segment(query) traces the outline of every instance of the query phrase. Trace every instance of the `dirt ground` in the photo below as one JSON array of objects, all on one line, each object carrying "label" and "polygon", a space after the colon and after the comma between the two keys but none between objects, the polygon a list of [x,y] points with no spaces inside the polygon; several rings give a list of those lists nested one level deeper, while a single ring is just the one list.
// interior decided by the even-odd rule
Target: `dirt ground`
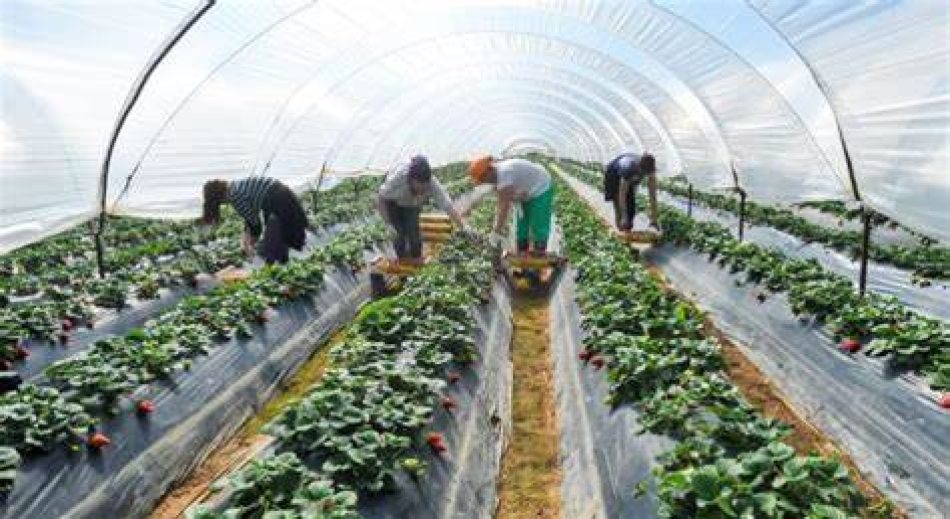
[{"label": "dirt ground", "polygon": [[511,345],[513,372],[512,421],[513,427],[511,443],[503,459],[499,485],[500,504],[495,518],[500,519],[553,519],[562,517],[560,506],[561,475],[559,465],[559,438],[553,377],[553,361],[550,350],[548,299],[531,297],[516,299],[513,306],[514,318],[514,333]]}]

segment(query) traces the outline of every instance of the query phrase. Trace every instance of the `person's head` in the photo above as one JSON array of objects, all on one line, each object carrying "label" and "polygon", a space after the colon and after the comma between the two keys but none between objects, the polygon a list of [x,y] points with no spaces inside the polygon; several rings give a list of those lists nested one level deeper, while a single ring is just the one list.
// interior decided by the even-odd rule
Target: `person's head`
[{"label": "person's head", "polygon": [[497,177],[491,156],[487,155],[477,158],[469,163],[469,173],[473,183],[477,185],[487,183],[497,183]]},{"label": "person's head", "polygon": [[203,188],[203,211],[202,216],[199,222],[206,225],[217,225],[220,220],[220,205],[226,200],[229,186],[227,181],[219,179],[206,181]]},{"label": "person's head", "polygon": [[646,153],[641,157],[639,166],[641,171],[644,175],[648,175],[656,173],[656,162],[654,156],[648,153]]},{"label": "person's head", "polygon": [[420,193],[426,190],[431,181],[432,175],[430,166],[426,157],[421,155],[417,155],[410,160],[408,172],[410,187],[413,193]]}]

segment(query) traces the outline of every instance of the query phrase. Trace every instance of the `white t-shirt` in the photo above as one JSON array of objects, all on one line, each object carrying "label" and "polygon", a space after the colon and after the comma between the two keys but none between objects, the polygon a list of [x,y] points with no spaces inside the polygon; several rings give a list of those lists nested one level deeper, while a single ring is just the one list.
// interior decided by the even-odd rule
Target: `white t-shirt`
[{"label": "white t-shirt", "polygon": [[496,169],[497,179],[496,189],[501,190],[511,186],[515,188],[515,199],[521,201],[533,198],[545,192],[551,186],[551,177],[545,168],[525,159],[507,159],[493,163]]},{"label": "white t-shirt", "polygon": [[447,213],[452,206],[451,199],[437,178],[433,176],[428,184],[428,189],[417,194],[412,193],[409,178],[409,163],[404,163],[388,173],[379,191],[380,196],[384,199],[392,201],[402,207],[420,207],[431,196],[438,207]]}]

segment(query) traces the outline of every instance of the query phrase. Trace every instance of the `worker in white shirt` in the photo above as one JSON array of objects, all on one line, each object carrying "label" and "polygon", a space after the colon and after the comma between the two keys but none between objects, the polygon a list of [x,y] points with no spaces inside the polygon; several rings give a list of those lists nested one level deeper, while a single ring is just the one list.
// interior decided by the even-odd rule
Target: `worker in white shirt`
[{"label": "worker in white shirt", "polygon": [[554,184],[550,175],[544,167],[524,159],[512,159],[496,160],[489,156],[483,156],[471,162],[469,170],[471,177],[475,184],[493,184],[498,196],[498,203],[493,231],[491,238],[492,243],[500,245],[503,241],[508,227],[508,217],[512,207],[517,207],[516,235],[518,253],[525,254],[531,252],[537,255],[542,255],[546,253],[552,220],[552,209],[554,194]]},{"label": "worker in white shirt", "polygon": [[397,258],[401,260],[417,261],[422,259],[422,237],[420,227],[420,216],[423,204],[431,197],[437,206],[446,213],[457,226],[468,234],[472,234],[459,214],[455,209],[451,199],[438,179],[433,177],[427,158],[420,155],[400,165],[388,173],[378,193],[377,206],[380,215],[389,228]]}]

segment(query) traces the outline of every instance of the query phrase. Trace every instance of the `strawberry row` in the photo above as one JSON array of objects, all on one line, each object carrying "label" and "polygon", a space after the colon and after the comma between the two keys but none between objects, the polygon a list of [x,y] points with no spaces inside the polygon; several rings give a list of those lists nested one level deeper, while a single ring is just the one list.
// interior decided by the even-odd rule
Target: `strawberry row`
[{"label": "strawberry row", "polygon": [[[141,221],[141,227],[151,230],[141,235],[152,242],[120,250],[110,250],[107,256],[110,276],[100,280],[93,275],[91,258],[57,267],[40,268],[40,273],[13,277],[28,278],[43,286],[44,300],[4,306],[0,304],[0,358],[1,368],[9,369],[14,361],[23,360],[30,351],[23,346],[31,339],[64,344],[69,342],[74,329],[82,323],[91,327],[96,307],[120,309],[127,306],[130,293],[142,300],[158,298],[160,289],[180,285],[194,288],[198,286],[197,276],[202,273],[214,272],[227,266],[241,264],[245,259],[236,238],[242,226],[229,210],[225,223],[215,230],[211,239],[191,224]],[[348,180],[321,194],[311,215],[313,220],[324,226],[350,221],[372,212],[372,197],[365,194],[378,186],[379,180],[374,177]],[[314,202],[310,196],[304,196],[305,206],[312,208]],[[41,248],[42,243],[30,246],[30,250]],[[163,235],[157,232],[156,227],[168,231]],[[17,257],[19,250],[10,256]]]},{"label": "strawberry row", "polygon": [[[865,504],[840,461],[818,455],[800,456],[784,442],[790,432],[789,425],[764,417],[745,400],[723,371],[725,364],[718,343],[703,336],[703,315],[691,305],[668,292],[637,262],[628,248],[608,232],[590,232],[593,228],[607,231],[603,222],[569,189],[563,189],[556,205],[566,250],[577,271],[578,303],[582,311],[586,350],[580,353],[581,360],[598,369],[606,366],[611,384],[609,404],[613,406],[632,405],[639,411],[641,431],[662,434],[678,441],[674,448],[659,457],[654,473],[660,505],[659,516],[674,518],[715,517],[854,517]],[[638,485],[638,493],[647,491],[648,480]]]},{"label": "strawberry row", "polygon": [[[40,385],[27,384],[0,397],[0,445],[16,449],[21,455],[47,451],[62,442],[77,450],[84,437],[91,447],[104,447],[110,440],[92,429],[96,421],[95,414],[119,412],[120,399],[129,396],[141,386],[189,368],[193,358],[204,353],[217,342],[238,335],[251,335],[253,324],[264,325],[273,307],[313,293],[322,286],[325,270],[336,266],[356,270],[362,265],[366,250],[383,239],[385,232],[378,220],[357,229],[343,231],[326,246],[305,259],[295,259],[284,265],[269,266],[256,271],[245,281],[217,287],[207,294],[186,298],[174,308],[126,335],[97,342],[88,350],[73,358],[55,363],[46,370],[47,383]],[[151,411],[151,402],[143,401],[137,404],[136,411],[146,414]]]},{"label": "strawberry row", "polygon": [[[345,338],[330,351],[331,367],[303,398],[289,405],[264,429],[276,437],[284,456],[302,459],[337,488],[376,492],[392,489],[398,472],[403,471],[414,477],[422,476],[428,464],[412,448],[420,446],[440,454],[448,450],[440,433],[432,432],[421,438],[421,433],[439,409],[450,414],[457,404],[443,392],[446,385],[458,382],[461,375],[451,368],[475,361],[473,309],[483,302],[483,289],[491,283],[493,271],[487,251],[456,236],[446,243],[435,260],[408,281],[399,295],[370,304],[345,332]],[[269,460],[262,460],[234,475],[229,485],[243,495],[229,500],[230,509],[220,513],[199,507],[194,516],[203,519],[218,519],[235,514],[241,498],[264,504],[245,517],[258,517],[266,513],[297,513],[299,504],[286,505],[288,497],[300,493],[299,486],[243,492],[241,482]],[[349,507],[329,509],[343,518],[355,517]],[[487,221],[484,208],[474,214],[473,223],[481,226]]]},{"label": "strawberry row", "polygon": [[[662,203],[660,210],[665,239],[677,245],[686,246],[709,255],[709,259],[737,273],[744,273],[747,281],[763,286],[769,291],[785,293],[792,311],[799,316],[813,316],[825,323],[844,351],[853,352],[863,349],[870,356],[887,356],[894,367],[919,372],[927,376],[930,386],[939,391],[950,391],[950,326],[941,320],[930,318],[912,311],[895,298],[872,293],[862,299],[851,280],[827,271],[814,259],[807,260],[790,258],[780,251],[736,240],[725,227],[716,223],[695,221],[674,207]],[[571,172],[595,188],[600,188],[600,178],[589,171],[576,169]],[[941,405],[950,406],[950,398],[945,395],[939,399]],[[764,292],[759,296],[763,301],[768,295]]]},{"label": "strawberry row", "polygon": [[[862,238],[860,232],[828,228],[812,222],[788,209],[763,204],[752,201],[745,201],[745,217],[748,222],[775,228],[808,242],[820,243],[840,252],[844,252],[855,258],[860,257]],[[892,244],[876,244],[872,242],[869,251],[869,258],[879,262],[893,265],[899,268],[912,270],[915,279],[922,284],[929,284],[928,278],[945,279],[950,278],[950,248],[936,246],[929,242],[914,247]],[[740,200],[730,196],[693,189],[692,194],[694,201],[714,209],[721,210],[738,215],[740,210]],[[660,188],[672,194],[684,197],[688,195],[689,190],[683,183],[668,180],[660,182]]]}]

